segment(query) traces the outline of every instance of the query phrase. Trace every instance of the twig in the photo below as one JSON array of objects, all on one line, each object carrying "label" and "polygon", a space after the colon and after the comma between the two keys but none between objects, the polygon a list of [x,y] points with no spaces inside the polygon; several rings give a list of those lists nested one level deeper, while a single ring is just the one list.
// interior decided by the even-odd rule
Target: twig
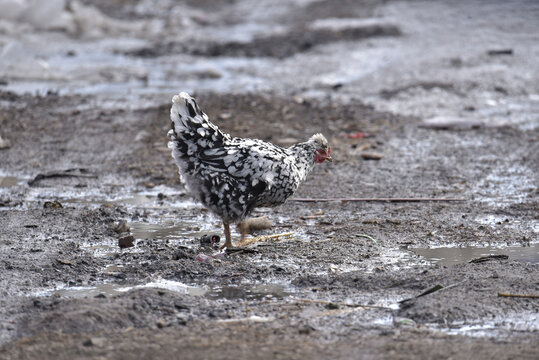
[{"label": "twig", "polygon": [[492,260],[505,260],[509,259],[509,256],[507,255],[487,255],[489,256],[485,256],[473,259],[468,262],[471,263],[481,263],[486,262]]},{"label": "twig", "polygon": [[372,305],[352,304],[339,302],[339,303],[321,300],[303,299],[299,298],[301,299],[293,299],[300,302],[319,304],[328,305],[335,305],[348,307],[353,308],[370,308],[383,309],[387,309],[391,310],[391,308],[377,305]]},{"label": "twig", "polygon": [[415,297],[418,298],[435,292],[442,289],[443,287],[442,285],[438,284],[426,290],[420,294]]},{"label": "twig", "polygon": [[436,285],[426,290],[420,294],[411,298],[409,298],[399,301],[399,303],[404,303],[417,298],[425,296],[443,289],[443,290],[447,290],[449,289],[457,286],[464,282],[465,281],[461,281],[456,283],[449,285],[445,287],[439,284]]},{"label": "twig", "polygon": [[351,202],[441,202],[446,201],[450,202],[459,201],[466,201],[466,199],[460,198],[332,198],[321,198],[317,199],[313,198],[293,198],[288,201],[305,202],[344,202],[342,203]]},{"label": "twig", "polygon": [[492,49],[494,50],[489,50],[488,49],[487,54],[491,56],[502,55],[513,55],[513,49]]},{"label": "twig", "polygon": [[528,298],[539,298],[539,295],[537,294],[512,294],[508,293],[498,292],[498,297],[509,297]]}]

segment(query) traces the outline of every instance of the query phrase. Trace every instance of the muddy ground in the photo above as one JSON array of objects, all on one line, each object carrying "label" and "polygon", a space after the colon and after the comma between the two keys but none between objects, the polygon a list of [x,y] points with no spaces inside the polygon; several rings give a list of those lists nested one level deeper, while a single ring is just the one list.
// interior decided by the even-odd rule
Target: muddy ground
[{"label": "muddy ground", "polygon": [[[343,1],[260,1],[256,7],[248,1],[189,1],[180,6],[172,2],[84,1],[83,10],[67,9],[77,25],[38,30],[41,25],[15,22],[1,28],[3,70],[0,100],[0,359],[109,358],[284,358],[401,358],[405,359],[462,358],[538,359],[538,298],[499,297],[498,293],[538,295],[539,125],[538,7],[534,2],[486,3]],[[292,236],[250,244],[244,252],[228,255],[198,244],[202,234],[223,235],[220,220],[192,201],[181,184],[166,143],[170,97],[181,89],[193,92],[214,123],[235,136],[259,138],[286,146],[322,131],[329,139],[335,161],[318,166],[293,197],[314,199],[389,198],[451,198],[459,201],[362,201],[300,202],[292,200],[277,209],[258,209],[253,215],[269,217],[274,226],[253,235],[293,232]],[[135,246],[121,249],[118,240],[132,234]],[[16,49],[32,50],[33,58],[20,60]],[[93,16],[82,17],[93,4]],[[201,262],[200,253],[213,257]],[[487,255],[500,256],[472,262]]]}]

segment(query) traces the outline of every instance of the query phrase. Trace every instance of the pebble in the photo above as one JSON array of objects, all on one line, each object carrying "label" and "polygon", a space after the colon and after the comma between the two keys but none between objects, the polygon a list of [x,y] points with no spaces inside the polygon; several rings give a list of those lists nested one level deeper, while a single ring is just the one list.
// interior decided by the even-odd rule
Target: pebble
[{"label": "pebble", "polygon": [[101,338],[93,337],[91,338],[89,338],[83,342],[83,345],[87,347],[94,346],[99,347],[103,347],[105,344],[105,339]]},{"label": "pebble", "polygon": [[62,204],[58,201],[54,200],[56,201],[47,201],[45,202],[43,207],[47,209],[50,208],[55,208],[55,209],[59,208],[63,208]]},{"label": "pebble", "polygon": [[125,220],[121,220],[114,228],[114,231],[117,233],[122,233],[131,231]]},{"label": "pebble", "polygon": [[9,140],[5,140],[0,137],[0,149],[6,149],[11,147],[11,144]]},{"label": "pebble", "polygon": [[128,235],[119,239],[118,244],[121,249],[126,248],[133,247],[134,245],[134,238],[132,235]]}]

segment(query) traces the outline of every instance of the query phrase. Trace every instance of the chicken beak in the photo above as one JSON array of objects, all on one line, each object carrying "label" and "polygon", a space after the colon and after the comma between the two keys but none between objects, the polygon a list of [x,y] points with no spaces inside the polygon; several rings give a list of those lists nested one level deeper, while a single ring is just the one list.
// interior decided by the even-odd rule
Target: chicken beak
[{"label": "chicken beak", "polygon": [[326,157],[326,160],[330,162],[333,162],[333,160],[331,156],[327,156],[329,157]]}]

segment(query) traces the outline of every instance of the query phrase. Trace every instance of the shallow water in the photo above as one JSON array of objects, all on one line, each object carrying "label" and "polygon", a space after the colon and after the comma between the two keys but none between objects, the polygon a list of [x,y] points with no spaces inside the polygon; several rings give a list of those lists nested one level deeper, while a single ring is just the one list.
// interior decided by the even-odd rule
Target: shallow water
[{"label": "shallow water", "polygon": [[478,337],[495,337],[502,338],[509,335],[513,332],[524,331],[535,331],[539,330],[539,316],[535,313],[528,313],[524,314],[509,314],[504,318],[495,321],[491,320],[479,323],[455,324],[450,328],[445,328],[440,330],[452,335],[464,335]]},{"label": "shallow water", "polygon": [[7,188],[15,186],[18,182],[20,180],[16,177],[10,176],[0,176],[0,188]]},{"label": "shallow water", "polygon": [[46,289],[30,295],[35,296],[52,296],[70,298],[78,298],[93,297],[98,295],[115,296],[134,289],[149,288],[157,288],[194,296],[202,296],[212,300],[225,299],[231,300],[238,299],[248,299],[252,300],[276,298],[280,299],[296,293],[291,287],[283,284],[272,283],[264,284],[244,284],[232,286],[210,285],[190,285],[175,281],[162,279],[159,279],[142,285],[130,286],[120,285],[111,283],[101,284],[94,286],[86,286],[60,287],[53,289]]},{"label": "shallow water", "polygon": [[535,264],[539,263],[539,247],[537,243],[527,246],[518,246],[496,247],[491,246],[481,247],[474,246],[460,247],[417,248],[411,250],[417,254],[424,257],[433,263],[446,266],[454,265],[468,262],[476,258],[492,255],[508,255],[510,260],[515,260],[528,263]]}]

